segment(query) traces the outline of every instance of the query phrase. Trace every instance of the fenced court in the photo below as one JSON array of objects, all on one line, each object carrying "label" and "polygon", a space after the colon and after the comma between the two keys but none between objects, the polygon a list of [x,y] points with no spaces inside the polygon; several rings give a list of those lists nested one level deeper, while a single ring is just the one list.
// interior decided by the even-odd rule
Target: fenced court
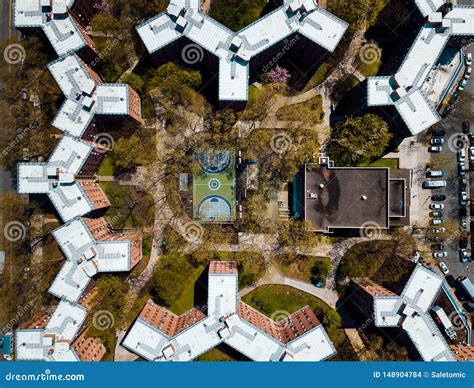
[{"label": "fenced court", "polygon": [[223,150],[198,150],[195,154],[195,159],[198,161],[201,168],[200,172],[194,175],[193,180],[193,216],[195,220],[206,222],[231,222],[235,220],[236,209],[235,190],[235,163],[233,155],[229,151]]}]

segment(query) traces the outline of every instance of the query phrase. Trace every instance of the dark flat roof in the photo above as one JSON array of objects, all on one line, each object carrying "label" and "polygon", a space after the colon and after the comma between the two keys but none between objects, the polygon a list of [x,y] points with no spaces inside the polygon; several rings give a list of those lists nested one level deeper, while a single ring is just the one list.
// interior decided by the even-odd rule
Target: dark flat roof
[{"label": "dark flat roof", "polygon": [[374,223],[383,228],[389,228],[389,209],[388,200],[389,178],[389,168],[352,167],[344,168],[335,168],[313,164],[307,164],[305,168],[304,193],[305,219],[311,221],[315,230],[326,230],[332,228],[359,228],[366,223]]}]

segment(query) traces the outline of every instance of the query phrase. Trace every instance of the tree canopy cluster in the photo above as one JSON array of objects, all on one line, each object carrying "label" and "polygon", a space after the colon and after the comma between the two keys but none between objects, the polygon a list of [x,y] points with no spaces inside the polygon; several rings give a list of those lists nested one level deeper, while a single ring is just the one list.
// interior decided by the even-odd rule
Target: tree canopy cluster
[{"label": "tree canopy cluster", "polygon": [[211,6],[209,16],[210,16],[230,29],[236,32],[248,25],[259,18],[262,11],[267,3],[267,0],[213,0]]}]

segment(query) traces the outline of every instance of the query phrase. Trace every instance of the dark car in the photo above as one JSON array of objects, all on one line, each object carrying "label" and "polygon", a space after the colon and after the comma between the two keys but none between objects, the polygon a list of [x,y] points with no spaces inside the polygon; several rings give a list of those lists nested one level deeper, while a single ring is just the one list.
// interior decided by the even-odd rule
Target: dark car
[{"label": "dark car", "polygon": [[465,120],[464,122],[463,120],[462,127],[462,131],[464,134],[468,134],[470,131],[470,124],[469,120]]},{"label": "dark car", "polygon": [[446,195],[438,194],[431,196],[431,200],[437,202],[441,202],[446,200]]},{"label": "dark car", "polygon": [[446,132],[443,130],[437,130],[433,131],[433,136],[440,137],[441,137],[445,136]]},{"label": "dark car", "polygon": [[459,247],[462,249],[466,249],[468,245],[468,240],[465,238],[461,238],[459,241]]},{"label": "dark car", "polygon": [[438,243],[440,244],[434,244],[431,246],[433,250],[442,250],[446,249],[446,248],[445,244]]},{"label": "dark car", "polygon": [[465,207],[461,207],[459,211],[459,216],[460,218],[467,217],[467,208]]},{"label": "dark car", "polygon": [[472,302],[465,302],[463,305],[464,309],[468,312],[470,313],[474,312],[474,303]]},{"label": "dark car", "polygon": [[451,275],[447,275],[445,278],[447,282],[450,287],[455,288],[455,287],[457,284],[457,282],[455,278]]}]

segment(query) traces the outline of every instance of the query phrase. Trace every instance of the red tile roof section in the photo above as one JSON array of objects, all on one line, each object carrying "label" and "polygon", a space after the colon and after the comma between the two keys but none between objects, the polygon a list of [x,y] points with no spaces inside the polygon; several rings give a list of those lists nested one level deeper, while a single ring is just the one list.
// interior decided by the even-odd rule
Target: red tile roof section
[{"label": "red tile roof section", "polygon": [[209,267],[209,274],[237,274],[238,272],[237,270],[237,266],[236,262],[232,261],[211,261]]}]

